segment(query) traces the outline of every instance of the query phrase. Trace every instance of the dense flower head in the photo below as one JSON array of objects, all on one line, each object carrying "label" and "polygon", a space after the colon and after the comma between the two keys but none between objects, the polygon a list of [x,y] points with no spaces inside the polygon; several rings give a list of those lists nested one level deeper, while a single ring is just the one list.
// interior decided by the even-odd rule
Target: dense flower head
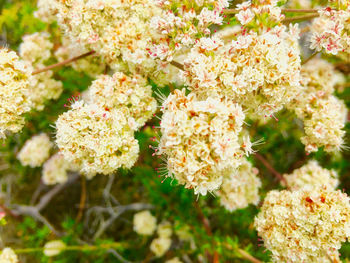
[{"label": "dense flower head", "polygon": [[173,231],[172,230],[172,225],[171,223],[167,221],[162,221],[157,227],[157,232],[158,236],[163,238],[167,238],[171,237]]},{"label": "dense flower head", "polygon": [[257,205],[260,199],[259,194],[259,189],[261,186],[261,181],[257,176],[258,170],[252,166],[250,162],[245,159],[242,164],[236,169],[233,169],[227,173],[223,180],[222,184],[217,194],[220,198],[221,205],[231,212],[237,209],[241,209],[246,207],[250,204]]},{"label": "dense flower head", "polygon": [[182,261],[177,257],[175,257],[169,260],[165,261],[165,263],[182,263]]},{"label": "dense flower head", "polygon": [[137,160],[139,149],[138,141],[134,138],[133,133],[128,124],[125,115],[118,109],[106,109],[95,104],[86,104],[82,101],[77,101],[72,105],[72,109],[60,115],[56,123],[57,132],[56,137],[56,142],[65,159],[69,162],[80,167],[82,173],[88,176],[92,176],[97,173],[108,174],[112,173],[120,167],[131,168]]},{"label": "dense flower head", "polygon": [[143,211],[142,211],[135,214],[133,220],[133,227],[134,231],[140,235],[152,235],[156,229],[157,226],[156,221],[157,221],[155,217],[147,210]]},{"label": "dense flower head", "polygon": [[190,1],[168,0],[161,0],[156,2],[163,11],[160,15],[152,17],[150,24],[162,38],[159,43],[155,43],[152,47],[149,52],[152,57],[169,61],[173,60],[174,54],[182,49],[190,47],[199,39],[210,34],[209,26],[213,24],[221,25],[223,21],[223,18],[221,14],[221,10],[229,6],[229,0],[210,0]]},{"label": "dense flower head", "polygon": [[337,55],[347,61],[349,61],[350,57],[350,5],[348,4],[347,10],[344,5],[344,10],[333,10],[329,7],[318,11],[321,16],[315,19],[311,27],[312,36],[311,39],[311,48],[317,51],[324,50],[328,54]]},{"label": "dense flower head", "polygon": [[43,251],[44,255],[48,257],[52,257],[58,255],[66,248],[66,244],[61,240],[53,240],[48,242],[44,245],[44,249]]},{"label": "dense flower head", "polygon": [[247,1],[237,5],[237,10],[239,11],[235,16],[238,21],[245,27],[253,30],[259,32],[262,30],[267,29],[273,28],[275,26],[279,25],[284,16],[281,12],[281,8],[276,5],[278,1],[274,0],[254,0],[252,1]]},{"label": "dense flower head", "polygon": [[156,257],[162,257],[169,249],[171,245],[172,241],[170,238],[166,237],[160,237],[153,239],[150,246],[150,250],[154,253]]},{"label": "dense flower head", "polygon": [[321,187],[310,190],[303,189],[291,192],[286,190],[280,192],[275,190],[268,193],[265,199],[260,212],[255,219],[255,226],[265,245],[272,253],[273,262],[303,262],[307,263],[320,262],[329,262],[329,256],[337,261],[338,255],[338,250],[350,235],[350,210],[349,197],[343,192]]},{"label": "dense flower head", "polygon": [[[103,73],[106,68],[106,64],[101,56],[97,55],[91,55],[84,58],[77,60],[70,64],[74,70],[78,72],[82,72],[94,78]],[[75,57],[88,52],[88,49],[82,45],[68,37],[62,36],[61,45],[54,53],[55,56],[59,62]]]},{"label": "dense flower head", "polygon": [[320,166],[317,161],[312,160],[298,169],[296,169],[290,174],[284,174],[283,176],[286,182],[282,181],[283,185],[288,187],[289,190],[295,191],[304,188],[311,189],[319,187],[329,187],[330,189],[334,189],[339,185],[338,174],[333,170],[324,169]]},{"label": "dense flower head", "polygon": [[0,263],[18,263],[19,261],[17,256],[13,250],[11,248],[7,247],[3,249],[0,255]]},{"label": "dense flower head", "polygon": [[153,0],[102,1],[96,0],[82,0],[70,1],[56,0],[60,3],[57,16],[59,24],[72,39],[89,50],[94,50],[99,54],[103,56],[105,60],[113,69],[120,70],[128,70],[134,72],[141,72],[147,75],[152,73],[157,68],[157,64],[153,59],[149,57],[147,50],[153,38],[157,38],[149,24],[150,19],[161,12]]},{"label": "dense flower head", "polygon": [[25,120],[24,119],[23,114],[30,111],[31,102],[27,95],[29,86],[29,80],[31,73],[31,69],[22,61],[20,61],[16,53],[5,48],[1,48],[0,51],[0,120],[0,137],[5,137],[5,131],[18,132],[23,128]]},{"label": "dense flower head", "polygon": [[219,188],[222,182],[222,174],[226,168],[236,168],[241,164],[244,153],[250,149],[244,149],[244,145],[241,141],[240,134],[245,116],[242,109],[239,105],[228,100],[223,100],[211,98],[204,100],[198,100],[195,94],[191,92],[187,97],[184,90],[176,90],[163,103],[162,111],[164,112],[161,122],[161,129],[162,135],[157,154],[166,154],[167,160],[168,176],[174,176],[180,184],[184,184],[186,188],[194,188],[195,192],[204,195],[209,191],[215,190]]},{"label": "dense flower head", "polygon": [[50,34],[46,32],[37,32],[30,35],[26,35],[22,38],[23,40],[19,47],[19,52],[20,56],[22,59],[31,63],[34,65],[38,63],[42,63],[49,59],[51,56],[51,49],[53,48],[53,44],[50,40]]},{"label": "dense flower head", "polygon": [[59,183],[59,184],[64,183],[66,182],[68,178],[67,173],[70,167],[70,164],[65,160],[63,155],[59,153],[56,153],[56,154],[52,156],[44,163],[42,173],[42,178],[43,182],[47,185],[53,185]]},{"label": "dense flower head", "polygon": [[225,45],[223,41],[217,37],[207,38],[201,38],[191,51],[184,63],[184,67],[183,78],[190,89],[202,98],[211,97],[225,97],[240,103],[245,109],[257,116],[269,116],[281,109],[287,103],[293,99],[299,92],[301,88],[300,81],[300,60],[298,42],[298,29],[292,26],[288,32],[285,26],[278,26],[267,32],[260,34],[254,32],[248,33],[241,32],[229,43]]},{"label": "dense flower head", "polygon": [[57,19],[56,15],[58,11],[59,5],[57,0],[38,0],[37,2],[37,6],[38,10],[34,12],[34,16],[38,18],[47,23],[52,23],[56,21]]},{"label": "dense flower head", "polygon": [[42,134],[36,135],[27,140],[22,148],[18,154],[17,158],[21,163],[23,165],[28,165],[31,167],[38,167],[42,165],[49,157],[50,155],[50,151],[53,146],[53,144],[47,134],[43,133]]},{"label": "dense flower head", "polygon": [[100,75],[92,84],[89,88],[87,96],[88,98],[88,102],[92,102],[97,104],[106,109],[117,109],[123,112],[124,116],[125,116],[130,127],[135,130],[144,125],[146,121],[150,119],[155,112],[157,107],[157,102],[152,96],[152,89],[150,85],[147,85],[147,80],[139,75],[134,75],[130,77],[120,72],[116,72],[113,76],[105,75]]}]

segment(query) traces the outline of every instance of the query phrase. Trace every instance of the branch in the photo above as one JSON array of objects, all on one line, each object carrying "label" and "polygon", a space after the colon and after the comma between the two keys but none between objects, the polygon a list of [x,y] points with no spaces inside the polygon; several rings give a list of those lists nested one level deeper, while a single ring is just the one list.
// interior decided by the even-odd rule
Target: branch
[{"label": "branch", "polygon": [[[318,13],[318,10],[316,9],[282,9],[282,13]],[[225,9],[221,12],[224,14],[235,14],[239,12],[241,10],[233,9]]]},{"label": "branch", "polygon": [[267,169],[281,181],[284,181],[282,182],[286,183],[286,181],[284,177],[270,165],[270,164],[263,156],[258,153],[255,153],[255,156]]},{"label": "branch", "polygon": [[86,195],[86,180],[85,176],[81,176],[81,194],[79,207],[79,211],[76,218],[76,222],[80,222],[81,219],[83,215],[83,211],[85,207]]},{"label": "branch", "polygon": [[180,63],[175,61],[171,61],[170,64],[174,66],[183,71],[184,71],[184,65]]},{"label": "branch", "polygon": [[96,53],[95,51],[90,51],[88,52],[83,54],[69,59],[63,61],[46,67],[35,71],[31,74],[34,75],[53,69],[65,65],[71,63],[78,60]]},{"label": "branch", "polygon": [[306,59],[300,63],[302,64],[300,65],[303,65],[310,61],[310,60],[316,56],[319,52],[315,51],[317,52],[315,52]]},{"label": "branch", "polygon": [[281,22],[285,23],[288,23],[296,21],[303,21],[312,19],[317,17],[320,15],[318,13],[314,14],[301,16],[291,17],[286,18]]}]

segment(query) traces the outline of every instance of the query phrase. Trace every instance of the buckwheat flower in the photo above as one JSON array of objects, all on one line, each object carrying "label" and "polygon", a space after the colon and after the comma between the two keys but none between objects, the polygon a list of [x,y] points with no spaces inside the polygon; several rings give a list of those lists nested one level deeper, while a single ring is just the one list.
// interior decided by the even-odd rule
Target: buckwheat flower
[{"label": "buckwheat flower", "polygon": [[172,234],[172,227],[171,223],[167,221],[164,221],[160,223],[157,228],[157,233],[159,237],[164,238],[170,238]]},{"label": "buckwheat flower", "polygon": [[1,48],[0,51],[0,120],[0,137],[4,138],[7,131],[14,132],[12,133],[18,132],[23,128],[25,120],[24,119],[23,114],[30,111],[31,103],[27,95],[29,84],[29,80],[31,73],[31,71],[26,64],[20,61],[16,53],[5,48]]},{"label": "buckwheat flower", "polygon": [[239,137],[245,116],[241,107],[237,104],[230,101],[211,98],[204,100],[198,100],[195,94],[191,92],[187,97],[184,90],[176,90],[163,103],[162,111],[164,112],[161,122],[161,129],[162,135],[158,149],[156,149],[156,154],[164,154],[167,159],[168,176],[176,178],[180,184],[184,184],[186,188],[193,188],[196,194],[206,195],[207,191],[213,191],[219,188],[222,182],[223,174],[226,169],[231,168],[237,168],[242,162],[244,151]]},{"label": "buckwheat flower", "polygon": [[152,96],[152,89],[150,85],[147,85],[147,80],[139,75],[134,75],[130,77],[120,72],[116,72],[113,76],[101,75],[93,82],[88,91],[88,102],[93,102],[107,109],[113,108],[122,111],[127,118],[127,121],[132,129],[136,130],[145,124],[152,116],[155,113],[157,106],[156,100]]},{"label": "buckwheat flower", "polygon": [[58,11],[58,7],[59,7],[57,0],[38,0],[37,2],[37,6],[38,10],[34,12],[34,16],[38,18],[47,23],[52,23],[56,21],[57,19],[56,15]]},{"label": "buckwheat flower", "polygon": [[37,32],[35,33],[30,35],[26,35],[22,38],[23,40],[19,47],[19,51],[20,57],[24,60],[29,62],[35,65],[35,64],[39,63],[40,64],[44,62],[51,57],[51,49],[53,48],[53,44],[50,40],[50,34],[46,32]]},{"label": "buckwheat flower", "polygon": [[311,189],[319,187],[329,187],[330,189],[334,189],[338,186],[339,182],[337,173],[333,170],[324,169],[319,165],[317,161],[312,160],[300,168],[295,170],[290,174],[283,174],[286,183],[282,182],[283,185],[288,187],[291,191],[295,191],[304,188]]},{"label": "buckwheat flower", "polygon": [[[63,85],[61,81],[58,81],[53,78],[53,71],[50,70],[31,76],[29,80],[28,96],[32,103],[32,108],[40,111],[43,110],[47,101],[52,99],[54,100],[58,99],[63,91]],[[44,65],[35,65],[39,68],[44,67]]]},{"label": "buckwheat flower", "polygon": [[191,50],[184,62],[184,71],[181,75],[189,89],[197,94],[200,98],[215,97],[231,99],[241,104],[251,117],[259,117],[270,116],[281,109],[298,95],[302,89],[300,71],[300,57],[297,34],[292,30],[287,31],[286,26],[280,26],[260,34],[254,32],[235,34],[232,41],[226,44],[217,35],[211,38],[201,38]]},{"label": "buckwheat flower", "polygon": [[171,245],[172,241],[170,238],[163,237],[159,237],[152,240],[150,247],[150,250],[154,253],[156,257],[162,257],[169,249]]},{"label": "buckwheat flower", "polygon": [[181,259],[180,261],[178,257],[175,257],[169,260],[165,261],[165,263],[182,263]]},{"label": "buckwheat flower", "polygon": [[50,155],[50,151],[53,146],[53,144],[47,134],[43,133],[42,134],[36,135],[26,141],[24,145],[18,154],[17,157],[21,164],[25,166],[29,165],[31,167],[38,167],[42,165],[49,157]]},{"label": "buckwheat flower", "polygon": [[307,263],[320,262],[329,262],[329,258],[339,261],[339,255],[338,251],[341,247],[341,243],[346,241],[350,233],[350,210],[349,197],[344,193],[328,188],[324,188],[320,187],[309,190],[302,189],[291,192],[286,190],[282,191],[272,191],[268,193],[265,199],[260,212],[255,219],[255,226],[265,245],[272,253],[272,258],[274,262],[303,262]]},{"label": "buckwheat flower", "polygon": [[329,54],[336,55],[345,60],[348,61],[350,57],[350,6],[344,5],[343,10],[333,10],[329,7],[319,10],[319,17],[315,19],[311,27],[312,36],[310,41],[311,43],[310,48],[319,51],[323,50]]},{"label": "buckwheat flower", "polygon": [[295,9],[307,9],[312,8],[312,1],[310,0],[290,0],[292,1],[288,1],[287,4],[288,8]]},{"label": "buckwheat flower", "polygon": [[[106,64],[101,56],[97,55],[91,55],[84,58],[77,60],[70,64],[75,71],[79,72],[83,72],[91,77],[95,78],[104,72],[106,68]],[[88,49],[82,45],[68,37],[62,36],[62,42],[61,46],[56,50],[54,54],[59,62],[75,57],[88,52]]]},{"label": "buckwheat flower", "polygon": [[70,164],[65,160],[63,155],[59,153],[57,153],[54,155],[48,160],[44,163],[42,173],[42,179],[45,184],[49,185],[53,185],[58,183],[61,184],[66,182],[68,178],[67,173],[70,167]]},{"label": "buckwheat flower", "polygon": [[251,204],[257,205],[260,199],[259,194],[259,189],[261,186],[261,180],[257,177],[258,171],[255,167],[252,167],[251,163],[245,160],[238,169],[233,169],[227,173],[220,188],[217,192],[217,194],[220,198],[221,205],[231,212],[235,210],[244,208]]},{"label": "buckwheat flower", "polygon": [[146,210],[146,211],[139,212],[134,215],[133,222],[133,227],[134,231],[140,235],[152,235],[156,229],[156,219],[150,212]]},{"label": "buckwheat flower", "polygon": [[63,241],[59,240],[54,240],[47,242],[44,246],[44,248],[43,253],[48,257],[52,257],[58,255],[66,248],[66,244]]},{"label": "buckwheat flower", "polygon": [[18,263],[19,261],[17,256],[14,251],[10,248],[9,249],[8,247],[3,249],[0,255],[0,263]]},{"label": "buckwheat flower", "polygon": [[158,58],[162,60],[171,61],[176,53],[179,51],[190,47],[204,35],[209,35],[210,33],[209,26],[214,24],[221,25],[223,21],[223,18],[221,14],[221,10],[229,6],[228,1],[216,1],[208,0],[187,2],[175,0],[169,1],[158,1],[158,5],[162,10],[161,14],[152,17],[150,25],[162,38],[159,43],[155,43],[150,49],[149,53],[151,57]]},{"label": "buckwheat flower", "polygon": [[59,116],[56,122],[57,133],[56,134],[56,143],[64,157],[67,161],[80,167],[80,171],[84,174],[90,177],[97,173],[108,174],[112,173],[120,167],[131,168],[137,160],[139,151],[138,141],[134,138],[133,133],[128,124],[125,115],[118,109],[106,109],[95,104],[86,104],[82,101],[78,101],[73,104],[71,109]]}]

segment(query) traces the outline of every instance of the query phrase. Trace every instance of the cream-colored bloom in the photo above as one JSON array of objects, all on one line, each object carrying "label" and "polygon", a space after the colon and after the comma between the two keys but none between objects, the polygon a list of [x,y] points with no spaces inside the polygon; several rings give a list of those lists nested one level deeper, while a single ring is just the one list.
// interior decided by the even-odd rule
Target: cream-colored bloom
[{"label": "cream-colored bloom", "polygon": [[156,219],[150,212],[146,210],[146,211],[139,212],[134,215],[133,222],[133,227],[134,231],[141,235],[152,235],[156,229]]},{"label": "cream-colored bloom", "polygon": [[171,223],[167,221],[164,221],[160,223],[157,228],[157,233],[159,237],[164,238],[170,238],[172,234],[172,225]]},{"label": "cream-colored bloom", "polygon": [[57,15],[59,5],[58,4],[57,0],[38,0],[37,2],[37,6],[38,10],[34,12],[34,16],[38,18],[47,23],[51,23],[57,20],[56,13]]},{"label": "cream-colored bloom", "polygon": [[50,155],[50,151],[53,146],[53,144],[47,134],[43,133],[42,134],[36,135],[26,141],[24,145],[20,151],[17,156],[18,160],[20,161],[22,165],[28,165],[31,167],[38,167],[42,165],[49,157]]},{"label": "cream-colored bloom", "polygon": [[44,255],[49,256],[47,257],[52,257],[58,255],[66,248],[66,244],[63,241],[59,240],[48,241],[44,246],[44,250],[43,251]]},{"label": "cream-colored bloom", "polygon": [[196,194],[200,193],[204,195],[209,191],[213,191],[219,188],[222,182],[224,170],[231,168],[237,168],[242,162],[244,151],[239,135],[242,129],[243,123],[245,116],[242,109],[239,105],[228,100],[209,98],[205,100],[198,100],[195,94],[191,92],[187,97],[184,90],[176,90],[164,102],[162,108],[163,113],[161,124],[161,129],[162,135],[157,153],[166,155],[167,159],[168,176],[174,176],[180,184],[184,184],[186,188],[194,188]]},{"label": "cream-colored bloom", "polygon": [[178,257],[175,257],[169,260],[165,261],[165,263],[182,263],[181,259],[180,261]]},{"label": "cream-colored bloom", "polygon": [[341,248],[341,243],[346,241],[350,234],[350,210],[349,197],[344,193],[328,188],[319,187],[311,190],[302,189],[294,192],[286,191],[272,191],[267,194],[260,212],[255,219],[255,226],[265,245],[272,253],[272,258],[274,262],[303,262],[307,263],[322,262],[329,262],[329,257],[337,259],[339,253],[337,250]]},{"label": "cream-colored bloom", "polygon": [[72,105],[72,109],[60,115],[56,123],[57,132],[56,137],[56,143],[64,157],[69,162],[78,166],[83,174],[91,176],[95,175],[96,173],[109,174],[121,167],[127,168],[131,168],[138,158],[139,148],[138,142],[133,135],[134,135],[127,122],[126,116],[118,109],[107,109],[95,104],[86,104],[82,101],[77,101]]},{"label": "cream-colored bloom", "polygon": [[51,57],[51,49],[53,48],[53,44],[50,40],[50,34],[46,32],[37,32],[35,33],[30,35],[26,35],[22,38],[23,40],[19,47],[19,51],[20,57],[24,60],[29,62],[35,65],[35,64],[39,63],[40,64],[44,62]]},{"label": "cream-colored bloom", "polygon": [[87,102],[93,102],[107,109],[118,109],[124,113],[131,128],[135,130],[144,125],[146,121],[152,117],[156,110],[157,106],[156,100],[152,96],[152,91],[151,86],[147,85],[147,80],[138,75],[134,75],[130,77],[121,72],[117,72],[113,76],[101,75],[93,82],[88,91],[88,98]]},{"label": "cream-colored bloom", "polygon": [[290,174],[284,174],[283,176],[286,181],[286,185],[282,180],[282,184],[283,184],[293,191],[303,188],[311,189],[324,186],[334,190],[338,186],[339,182],[337,173],[333,170],[324,169],[316,161],[312,160],[300,168],[295,170]]},{"label": "cream-colored bloom", "polygon": [[17,256],[14,251],[10,248],[9,249],[8,247],[3,249],[0,255],[0,263],[18,263],[19,261]]},{"label": "cream-colored bloom", "polygon": [[67,173],[68,169],[69,171],[70,165],[64,158],[62,154],[58,153],[54,155],[48,160],[44,163],[42,173],[42,179],[45,184],[50,185],[56,184],[59,183],[64,183],[68,180]]},{"label": "cream-colored bloom", "polygon": [[27,95],[28,94],[29,80],[31,73],[30,68],[21,61],[20,62],[16,53],[5,48],[1,48],[0,51],[0,137],[5,137],[5,131],[18,132],[23,128],[25,120],[22,115],[27,112],[30,111],[31,103]]},{"label": "cream-colored bloom", "polygon": [[155,239],[151,242],[150,249],[156,256],[157,257],[162,257],[169,249],[171,245],[172,241],[170,238],[162,237],[160,237]]},{"label": "cream-colored bloom", "polygon": [[217,193],[220,198],[221,205],[231,212],[237,209],[241,209],[246,207],[250,204],[257,205],[260,199],[259,194],[259,189],[261,186],[261,181],[257,176],[258,170],[254,167],[245,159],[242,164],[236,169],[233,169],[227,173],[219,190]]}]

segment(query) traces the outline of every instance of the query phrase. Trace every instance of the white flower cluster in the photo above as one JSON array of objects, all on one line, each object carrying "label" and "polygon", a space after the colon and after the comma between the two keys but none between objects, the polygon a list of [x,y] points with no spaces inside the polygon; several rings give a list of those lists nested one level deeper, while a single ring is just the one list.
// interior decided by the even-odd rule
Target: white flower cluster
[{"label": "white flower cluster", "polygon": [[[77,60],[70,64],[75,71],[79,72],[83,72],[90,76],[94,78],[103,73],[106,67],[106,65],[103,60],[101,56],[97,55],[90,55],[90,56]],[[75,57],[88,52],[88,49],[83,46],[77,42],[71,41],[73,40],[63,35],[61,38],[61,46],[56,50],[54,54],[59,62]]]},{"label": "white flower cluster", "polygon": [[37,32],[30,35],[26,35],[22,37],[23,42],[19,45],[19,51],[20,57],[24,60],[29,62],[34,65],[41,65],[47,60],[51,57],[51,49],[53,48],[53,44],[50,40],[50,35],[46,32]]},{"label": "white flower cluster", "polygon": [[[52,54],[53,43],[50,40],[50,35],[46,32],[42,32],[38,33],[35,33],[31,35],[27,35],[23,37],[23,41],[20,45],[19,50],[20,55],[32,70],[45,67],[44,62],[51,58]],[[58,99],[62,92],[63,91],[62,82],[57,80],[53,79],[53,71],[48,71],[38,74],[30,76],[29,82],[29,86],[28,95],[32,102],[32,107],[37,110],[43,110],[46,101],[52,99]]]},{"label": "white flower cluster", "polygon": [[30,111],[31,102],[27,95],[29,87],[29,79],[31,74],[31,70],[24,62],[20,61],[16,53],[5,48],[0,48],[0,137],[4,139],[6,131],[14,132],[18,132],[24,127],[24,119],[23,114]]},{"label": "white flower cluster", "polygon": [[330,7],[320,10],[319,11],[320,16],[315,19],[311,27],[312,36],[311,39],[311,48],[317,51],[324,50],[327,54],[337,55],[343,58],[344,60],[349,61],[350,57],[350,6],[348,3],[348,7],[343,10],[332,10]]},{"label": "white flower cluster", "polygon": [[142,211],[135,214],[133,220],[133,227],[134,231],[140,235],[152,235],[156,229],[157,225],[157,219],[147,210],[143,211]]},{"label": "white flower cluster", "polygon": [[251,204],[257,205],[260,199],[259,194],[259,189],[261,186],[261,180],[257,177],[258,171],[255,167],[254,168],[248,160],[244,160],[238,169],[232,170],[224,177],[221,187],[217,193],[220,199],[221,205],[231,212],[235,210],[244,208]]},{"label": "white flower cluster", "polygon": [[163,103],[162,111],[164,112],[161,122],[161,129],[162,135],[157,153],[166,155],[167,159],[167,167],[169,171],[169,176],[174,175],[180,184],[184,184],[186,188],[194,188],[196,194],[206,195],[207,191],[213,191],[219,188],[222,182],[223,174],[226,169],[237,168],[242,162],[243,155],[252,150],[248,148],[244,148],[244,144],[240,142],[240,134],[245,116],[241,107],[237,104],[230,101],[210,98],[203,100],[197,100],[196,94],[190,93],[187,97],[184,90],[176,90]]},{"label": "white flower cluster", "polygon": [[171,238],[172,234],[172,226],[170,222],[164,221],[158,225],[157,230],[158,237],[154,239],[151,243],[150,248],[152,252],[157,256],[155,257],[161,257],[168,251],[170,247],[172,242]]},{"label": "white flower cluster", "polygon": [[72,168],[70,164],[65,160],[63,155],[59,153],[57,153],[52,156],[44,163],[42,173],[42,178],[43,182],[47,185],[53,185],[59,183],[59,184],[64,183],[68,180],[67,174],[68,170],[72,170]]},{"label": "white flower cluster", "polygon": [[335,151],[340,149],[343,144],[343,138],[345,133],[344,128],[347,116],[347,109],[343,101],[332,95],[334,87],[338,80],[337,75],[332,67],[328,64],[317,59],[311,61],[303,67],[302,71],[304,88],[300,93],[291,103],[288,108],[295,111],[297,117],[304,121],[305,136],[300,139],[304,145],[307,152],[313,152],[318,150],[318,147],[324,146],[326,151]]},{"label": "white flower cluster", "polygon": [[149,52],[152,57],[164,60],[171,61],[176,51],[190,47],[201,37],[210,34],[209,26],[213,24],[221,25],[223,21],[223,18],[221,14],[221,10],[229,6],[229,0],[210,0],[190,1],[168,0],[160,0],[155,2],[157,2],[158,6],[162,9],[162,13],[158,16],[152,17],[150,25],[161,37],[160,43],[156,43],[151,47]]},{"label": "white flower cluster", "polygon": [[320,166],[317,161],[310,161],[300,168],[295,170],[290,174],[285,174],[283,175],[285,182],[282,181],[282,184],[292,191],[295,191],[303,188],[311,190],[318,187],[327,187],[331,189],[335,189],[339,184],[338,175],[334,170],[325,169]]},{"label": "white flower cluster", "polygon": [[3,249],[0,255],[0,263],[18,263],[19,261],[17,256],[14,251],[10,248],[7,247]]},{"label": "white flower cluster", "polygon": [[255,226],[259,234],[262,238],[267,249],[271,251],[274,262],[303,262],[307,263],[322,262],[330,262],[329,257],[337,261],[339,255],[337,250],[341,248],[341,243],[346,241],[350,234],[350,210],[349,197],[344,193],[327,188],[316,188],[312,190],[300,190],[292,192],[286,190],[282,191],[272,191],[267,194],[260,212],[255,219]]},{"label": "white flower cluster", "polygon": [[127,119],[128,124],[132,129],[136,130],[145,124],[146,121],[150,119],[155,112],[157,107],[157,102],[152,96],[152,90],[151,86],[147,85],[147,80],[136,74],[130,77],[120,72],[116,72],[113,76],[103,75],[99,76],[88,89],[87,100],[88,103],[94,103],[106,109],[117,109],[123,112]]},{"label": "white flower cluster", "polygon": [[60,115],[56,123],[57,132],[56,137],[56,143],[64,157],[68,162],[79,167],[82,173],[88,176],[93,176],[97,173],[110,174],[120,167],[131,168],[138,158],[139,148],[138,142],[134,137],[133,130],[129,127],[126,117],[120,109],[105,109],[95,104],[86,104],[82,101],[77,101],[72,105],[72,109]]},{"label": "white flower cluster", "polygon": [[51,142],[49,137],[45,133],[41,133],[43,134],[36,135],[27,140],[22,148],[18,154],[17,158],[21,163],[23,165],[28,165],[33,168],[34,167],[39,167],[48,159],[50,155],[50,151],[53,146],[53,143]]},{"label": "white flower cluster", "polygon": [[44,255],[48,257],[52,257],[58,255],[66,248],[66,244],[61,240],[53,240],[48,242],[44,245],[44,249],[43,251]]},{"label": "white flower cluster", "polygon": [[245,108],[249,110],[254,116],[269,116],[281,109],[285,104],[289,102],[297,95],[301,88],[300,81],[300,56],[298,44],[298,29],[292,26],[288,32],[285,26],[277,26],[266,32],[259,34],[254,32],[246,33],[243,31],[236,35],[236,39],[225,45],[223,41],[217,37],[207,38],[201,38],[184,61],[184,67],[183,78],[190,89],[201,97],[225,97],[240,103]]},{"label": "white flower cluster", "polygon": [[180,261],[178,257],[175,257],[169,260],[165,261],[165,263],[182,263],[181,259]]},{"label": "white flower cluster", "polygon": [[126,66],[132,71],[141,71],[145,73],[153,72],[156,67],[155,61],[149,57],[147,49],[155,36],[149,23],[150,19],[160,13],[161,10],[156,6],[153,0],[103,1],[95,0],[61,1],[55,0],[60,3],[57,16],[59,24],[72,39],[72,41],[79,43],[89,49],[95,50],[99,54],[103,56],[106,61],[113,68],[119,70]]},{"label": "white flower cluster", "polygon": [[38,18],[47,23],[52,23],[56,21],[57,19],[56,15],[58,11],[59,4],[58,4],[57,0],[38,0],[37,2],[37,6],[38,10],[34,12],[34,16]]}]

